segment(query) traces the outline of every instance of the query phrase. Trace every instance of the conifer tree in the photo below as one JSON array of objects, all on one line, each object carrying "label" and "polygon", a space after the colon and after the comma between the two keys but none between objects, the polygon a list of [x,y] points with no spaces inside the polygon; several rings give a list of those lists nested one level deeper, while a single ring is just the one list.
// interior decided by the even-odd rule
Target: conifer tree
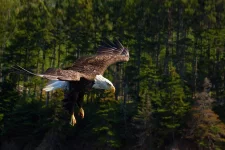
[{"label": "conifer tree", "polygon": [[179,133],[179,129],[183,124],[183,118],[187,113],[189,104],[185,99],[184,91],[179,74],[176,72],[175,67],[173,67],[170,63],[169,68],[169,76],[165,76],[161,79],[160,84],[158,88],[159,91],[152,92],[153,96],[152,103],[153,108],[153,112],[152,114],[155,121],[153,132],[153,135],[157,136],[156,141],[158,146],[163,146],[161,145],[165,144],[163,140],[166,140],[172,142],[176,139],[175,138]]},{"label": "conifer tree", "polygon": [[133,149],[146,149],[150,147],[151,147],[152,143],[151,134],[152,125],[151,114],[151,104],[150,97],[148,94],[144,93],[143,94],[141,98],[141,103],[140,101],[137,110],[137,114],[133,117],[131,125],[132,133],[131,133],[134,140],[135,141],[137,142],[133,143]]},{"label": "conifer tree", "polygon": [[210,92],[212,85],[209,79],[205,77],[203,85],[203,89],[201,93],[197,93],[195,101],[195,105],[192,107],[191,112],[191,120],[187,122],[188,124],[189,130],[188,128],[186,138],[188,138],[194,141],[195,141],[199,148],[214,149],[223,149],[225,145],[225,124],[220,120],[218,115],[212,110],[212,104],[215,100],[214,99],[210,97]]}]

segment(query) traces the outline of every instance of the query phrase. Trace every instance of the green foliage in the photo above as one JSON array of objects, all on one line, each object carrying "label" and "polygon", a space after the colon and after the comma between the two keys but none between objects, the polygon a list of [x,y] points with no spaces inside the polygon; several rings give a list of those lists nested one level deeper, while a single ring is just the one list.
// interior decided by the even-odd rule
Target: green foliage
[{"label": "green foliage", "polygon": [[[221,0],[175,0],[160,1],[126,0],[122,1],[116,0],[91,0],[87,1],[77,0],[64,1],[60,0],[52,0],[46,1],[38,0],[0,0],[0,127],[3,144],[13,147],[32,149],[36,147],[40,149],[61,149],[65,148],[84,149],[124,149],[137,148],[148,149],[149,147],[165,149],[166,146],[171,145],[182,136],[187,113],[193,108],[199,110],[193,113],[193,119],[200,114],[208,113],[210,115],[202,117],[201,123],[195,129],[196,133],[192,138],[197,140],[200,147],[213,148],[206,142],[215,144],[217,148],[223,149],[223,124],[211,110],[212,106],[203,109],[192,105],[197,92],[202,91],[201,83],[207,76],[212,82],[212,86],[205,91],[210,90],[209,95],[215,98],[215,111],[224,122],[224,110],[225,87],[224,83],[225,65],[224,44],[225,38],[224,34],[225,16],[224,10],[225,2]],[[16,64],[34,72],[41,73],[50,67],[64,68],[71,65],[78,58],[85,55],[94,54],[99,44],[106,36],[111,40],[115,37],[120,39],[125,47],[129,47],[130,57],[129,62],[112,66],[106,71],[105,76],[113,82],[117,89],[116,96],[119,101],[115,101],[111,95],[95,91],[85,96],[85,117],[82,121],[76,114],[77,125],[73,128],[68,125],[68,117],[60,105],[63,95],[62,91],[50,92],[50,100],[46,101],[46,94],[42,90],[46,82],[45,80],[24,75],[17,75],[17,71],[9,68]],[[213,141],[208,142],[206,136]],[[48,143],[59,143],[57,145]],[[48,102],[48,106],[44,105]]]},{"label": "green foliage", "polygon": [[135,141],[132,145],[134,149],[145,149],[149,147],[151,147],[152,141],[149,141],[149,140],[151,136],[152,124],[153,126],[151,115],[151,102],[149,96],[145,94],[143,94],[140,102],[137,109],[137,114],[132,118],[131,127],[132,132],[131,133],[132,136],[134,141]]},{"label": "green foliage", "polygon": [[1,103],[0,104],[0,130],[2,135],[4,132],[4,124],[5,118],[4,120],[5,116],[6,116],[13,111],[14,111],[16,105],[15,104],[20,98],[19,92],[15,91],[15,85],[12,85],[14,84],[9,82],[11,81],[7,81],[1,84],[0,85],[1,89],[0,94]]},{"label": "green foliage", "polygon": [[[54,116],[54,110],[58,108],[56,107],[44,107],[43,102],[40,102],[36,100],[32,100],[34,101],[27,102],[23,101],[25,102],[19,105],[17,101],[13,104],[17,106],[10,112],[4,114],[3,122],[1,122],[4,128],[3,127],[2,133],[3,133],[2,137],[6,136],[10,138],[15,138],[14,142],[15,142],[17,147],[20,148],[25,145],[29,145],[29,143],[32,143],[33,148],[37,146],[38,144],[42,139],[45,134],[45,132],[49,130],[50,128],[54,127],[54,118],[51,116]],[[60,122],[63,121],[62,119]]]},{"label": "green foliage", "polygon": [[100,101],[98,110],[96,113],[98,117],[94,118],[96,119],[95,122],[97,122],[96,127],[95,126],[92,130],[92,132],[95,136],[97,141],[96,142],[97,145],[101,147],[104,146],[114,148],[119,148],[121,145],[117,131],[115,129],[119,123],[120,119],[119,114],[120,113],[118,107],[119,109],[119,104],[115,102],[105,101],[107,102],[101,102]]},{"label": "green foliage", "polygon": [[156,82],[157,86],[154,86],[154,92],[151,92],[152,97],[153,113],[152,113],[154,117],[155,122],[153,130],[154,134],[156,134],[157,138],[157,146],[160,146],[164,144],[164,143],[162,136],[165,139],[174,140],[170,138],[172,136],[174,139],[174,135],[178,135],[180,127],[183,125],[183,118],[186,114],[188,110],[189,103],[187,101],[186,103],[184,92],[184,87],[182,86],[179,74],[177,74],[175,69],[171,64],[169,67],[169,76],[165,76],[160,80],[156,80],[152,83]]}]

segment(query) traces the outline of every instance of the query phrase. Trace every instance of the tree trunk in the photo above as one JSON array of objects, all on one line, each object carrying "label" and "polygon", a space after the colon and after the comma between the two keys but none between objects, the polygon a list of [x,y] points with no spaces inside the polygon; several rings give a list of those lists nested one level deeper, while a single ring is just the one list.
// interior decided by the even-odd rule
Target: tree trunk
[{"label": "tree trunk", "polygon": [[[37,95],[37,85],[35,81],[34,90],[34,94],[36,98]],[[39,59],[37,59],[36,67],[36,71],[38,74],[39,70]],[[40,55],[40,48],[38,51],[38,58]]]},{"label": "tree trunk", "polygon": [[[141,43],[142,43],[140,39],[138,39],[139,43],[138,41],[139,45],[138,43],[137,56],[137,65],[138,69],[137,67],[138,71],[137,72],[139,78],[140,74],[140,70],[141,58]],[[136,88],[137,90],[137,94],[136,97],[137,95],[137,100],[140,101],[140,95],[139,97],[140,91],[140,82],[138,79]]]},{"label": "tree trunk", "polygon": [[159,32],[157,38],[158,36],[157,43],[156,57],[156,68],[160,67],[159,66],[159,60],[160,48],[161,44],[160,46],[160,33]]},{"label": "tree trunk", "polygon": [[198,66],[198,62],[196,61],[198,61],[197,56],[197,51],[196,53],[197,49],[197,38],[195,38],[195,42],[193,50],[193,57],[192,66],[193,78],[192,89],[193,95],[192,96],[194,99],[196,92],[197,88],[196,90],[197,84],[196,86],[197,82],[197,74],[198,68],[197,70]]},{"label": "tree trunk", "polygon": [[169,7],[168,12],[168,33],[166,43],[166,51],[164,65],[164,74],[167,75],[169,74],[169,69],[168,67],[170,66],[168,66],[170,54],[169,50],[170,50],[171,35],[172,30],[171,26],[172,24],[172,20],[171,11]]},{"label": "tree trunk", "polygon": [[58,51],[58,62],[57,67],[59,68],[60,67],[60,63],[61,51],[61,44],[59,44]]},{"label": "tree trunk", "polygon": [[220,69],[219,64],[219,53],[220,55],[219,50],[217,50],[216,53],[216,59],[215,74],[215,82],[214,80],[215,84],[216,94],[216,99],[220,98],[219,97],[219,87],[220,83],[218,82],[220,82],[219,78],[221,77],[217,77],[220,75],[219,70]]},{"label": "tree trunk", "polygon": [[[5,44],[2,44],[0,48],[0,84],[4,82],[2,71],[3,71],[3,56],[4,50],[4,46],[3,45]],[[0,93],[2,90],[0,85],[0,87]]]},{"label": "tree trunk", "polygon": [[[42,58],[43,56],[43,61],[41,71],[44,72],[45,65],[46,55],[45,51],[46,51],[45,47],[43,47],[42,51],[43,55]],[[41,87],[40,92],[40,102],[42,99],[42,91],[43,87]],[[42,79],[41,78],[42,82],[41,85],[45,84],[44,83],[44,80]]]},{"label": "tree trunk", "polygon": [[115,75],[116,79],[113,80],[117,81],[115,83],[116,92],[115,90],[115,99],[118,100],[118,98],[120,91],[120,79],[121,81],[120,76],[120,66],[117,62],[116,67],[116,71]]},{"label": "tree trunk", "polygon": [[56,55],[56,41],[54,41],[54,46],[51,60],[51,67],[55,67],[55,63]]}]

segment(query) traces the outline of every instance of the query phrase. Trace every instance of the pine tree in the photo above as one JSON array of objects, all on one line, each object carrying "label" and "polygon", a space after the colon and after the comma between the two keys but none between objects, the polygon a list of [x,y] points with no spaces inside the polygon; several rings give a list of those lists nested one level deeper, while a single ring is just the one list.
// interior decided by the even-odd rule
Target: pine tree
[{"label": "pine tree", "polygon": [[169,76],[165,76],[159,83],[160,84],[158,88],[159,91],[156,92],[157,89],[155,89],[155,93],[151,93],[153,94],[152,104],[153,108],[153,117],[155,121],[153,132],[153,134],[157,137],[155,141],[156,143],[157,141],[157,146],[161,146],[165,144],[164,140],[171,142],[175,141],[175,137],[179,135],[179,129],[183,124],[183,118],[187,113],[189,104],[185,99],[184,95],[184,91],[179,74],[176,72],[175,67],[173,67],[170,63],[169,68]]},{"label": "pine tree", "polygon": [[215,100],[214,99],[210,97],[210,89],[212,85],[209,79],[205,78],[203,85],[203,90],[200,94],[199,92],[196,96],[195,103],[191,110],[191,119],[188,123],[188,128],[186,138],[188,138],[194,141],[196,141],[196,144],[198,144],[199,148],[214,149],[223,149],[225,145],[225,124],[221,122],[218,115],[214,112],[212,110],[212,104]]},{"label": "pine tree", "polygon": [[133,118],[131,123],[132,127],[131,126],[133,140],[136,141],[133,145],[132,149],[145,149],[149,148],[152,143],[151,136],[152,123],[151,116],[151,103],[149,95],[145,93],[144,92],[142,98],[141,96],[141,101],[138,106],[137,111],[137,113]]},{"label": "pine tree", "polygon": [[98,110],[96,113],[97,115],[94,120],[95,120],[96,123],[92,130],[93,134],[96,135],[97,138],[95,144],[96,144],[101,147],[103,146],[107,149],[115,148],[119,148],[121,145],[119,138],[118,131],[114,130],[115,127],[121,126],[120,124],[119,126],[120,116],[119,118],[120,110],[117,108],[119,108],[119,104],[116,100],[115,102],[114,98],[112,94],[111,96],[106,93],[106,96],[104,93],[104,97],[106,98],[101,98],[98,105],[99,105]]}]

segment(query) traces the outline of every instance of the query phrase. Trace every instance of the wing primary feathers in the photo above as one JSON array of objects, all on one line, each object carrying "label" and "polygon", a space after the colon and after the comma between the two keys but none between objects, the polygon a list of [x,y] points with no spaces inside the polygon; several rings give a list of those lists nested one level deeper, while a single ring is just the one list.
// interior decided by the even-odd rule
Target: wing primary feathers
[{"label": "wing primary feathers", "polygon": [[104,46],[100,46],[99,49],[101,49],[101,51],[107,50],[108,52],[108,50],[113,51],[117,49],[115,47],[109,48]]},{"label": "wing primary feathers", "polygon": [[115,45],[122,49],[124,49],[123,45],[122,45],[118,39],[115,39],[114,41]]},{"label": "wing primary feathers", "polygon": [[103,43],[102,45],[108,48],[112,48],[115,49],[117,48],[115,47],[114,46],[107,43]]},{"label": "wing primary feathers", "polygon": [[32,75],[43,77],[43,75],[33,73],[25,69],[18,65],[14,65],[16,66],[11,67],[19,71],[24,71],[22,72],[28,73]]},{"label": "wing primary feathers", "polygon": [[118,54],[127,55],[128,51],[127,53],[126,47],[125,49],[121,43],[120,43],[118,39],[115,39],[112,43],[107,37],[106,40],[103,42],[102,43],[101,47],[100,45],[97,51],[97,54]]},{"label": "wing primary feathers", "polygon": [[21,69],[19,69],[14,66],[10,67],[18,71],[21,71]]},{"label": "wing primary feathers", "polygon": [[108,53],[119,52],[122,50],[115,48],[109,48],[101,46],[99,49],[98,53]]},{"label": "wing primary feathers", "polygon": [[107,38],[106,39],[104,43],[105,44],[111,47],[115,47],[115,44],[112,42]]},{"label": "wing primary feathers", "polygon": [[129,57],[129,53],[127,48],[124,48],[121,54],[124,55],[128,55]]}]

